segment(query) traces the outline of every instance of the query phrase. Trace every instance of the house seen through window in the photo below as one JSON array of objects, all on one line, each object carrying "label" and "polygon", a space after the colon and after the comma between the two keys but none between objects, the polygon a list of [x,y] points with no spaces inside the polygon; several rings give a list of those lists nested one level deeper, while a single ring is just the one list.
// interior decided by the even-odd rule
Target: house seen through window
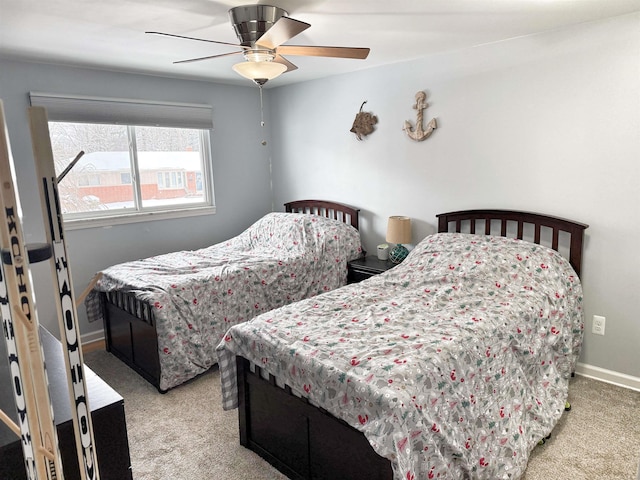
[{"label": "house seen through window", "polygon": [[208,130],[177,128],[62,122],[51,121],[49,127],[57,174],[63,171],[81,150],[85,153],[75,166],[58,183],[62,211],[66,220],[123,215],[156,211],[172,211],[186,208],[212,205],[212,194],[206,174],[209,163],[208,142]]}]

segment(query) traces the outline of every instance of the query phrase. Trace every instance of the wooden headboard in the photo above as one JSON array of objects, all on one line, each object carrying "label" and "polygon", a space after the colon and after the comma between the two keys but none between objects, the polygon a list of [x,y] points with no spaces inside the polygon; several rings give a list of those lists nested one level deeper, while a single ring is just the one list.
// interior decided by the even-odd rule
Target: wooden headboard
[{"label": "wooden headboard", "polygon": [[[438,219],[438,232],[446,232],[453,231],[457,232],[466,231],[472,234],[476,234],[477,224],[479,220],[484,234],[489,235],[511,236],[522,240],[528,224],[533,226],[533,237],[530,241],[537,244],[542,244],[541,235],[543,227],[551,230],[551,236],[550,247],[559,252],[559,244],[560,232],[566,232],[570,237],[568,246],[569,250],[568,256],[570,262],[576,273],[580,276],[581,270],[584,231],[588,225],[556,217],[528,212],[504,210],[466,210],[440,214],[436,215]],[[514,236],[508,234],[509,224],[518,225]],[[499,223],[499,233],[496,228]]]},{"label": "wooden headboard", "polygon": [[301,200],[284,203],[285,211],[293,213],[309,213],[339,220],[345,223],[349,223],[357,229],[359,228],[359,209],[339,203],[321,200]]}]

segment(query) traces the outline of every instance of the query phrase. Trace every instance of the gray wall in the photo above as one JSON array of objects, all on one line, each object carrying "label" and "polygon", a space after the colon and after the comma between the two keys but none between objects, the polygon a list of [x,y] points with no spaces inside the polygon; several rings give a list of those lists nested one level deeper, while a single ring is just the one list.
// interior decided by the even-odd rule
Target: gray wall
[{"label": "gray wall", "polygon": [[[430,57],[424,59],[270,90],[271,113],[273,118],[273,180],[276,206],[290,198],[313,197],[339,200],[363,209],[362,234],[367,251],[383,241],[388,215],[407,215],[413,218],[414,243],[436,230],[436,213],[469,208],[507,208],[547,213],[587,223],[583,276],[586,336],[581,360],[584,364],[640,378],[640,320],[639,316],[640,266],[637,243],[640,233],[640,14],[633,15]],[[436,117],[439,127],[425,142],[411,142],[401,129],[406,119],[415,124],[414,94],[422,89],[428,93],[425,121]],[[363,100],[369,101],[363,109],[379,116],[376,131],[360,143],[349,130]],[[592,315],[606,316],[606,337],[591,334]]]},{"label": "gray wall", "polygon": [[[214,108],[214,130],[210,135],[217,214],[212,215],[120,225],[107,228],[92,228],[80,230],[67,230],[67,243],[75,293],[79,295],[97,271],[113,264],[176,250],[201,248],[226,239],[239,233],[265,213],[272,211],[269,149],[260,144],[262,139],[270,140],[268,126],[260,127],[260,103],[257,87],[241,87],[122,73],[0,60],[0,97],[3,101],[23,211],[25,233],[29,242],[45,241],[27,114],[30,91],[176,102],[211,104]],[[40,321],[56,335],[58,330],[52,291],[49,264],[33,265],[36,297]],[[102,324],[87,323],[83,306],[79,309],[80,329],[86,339],[102,335]]]}]

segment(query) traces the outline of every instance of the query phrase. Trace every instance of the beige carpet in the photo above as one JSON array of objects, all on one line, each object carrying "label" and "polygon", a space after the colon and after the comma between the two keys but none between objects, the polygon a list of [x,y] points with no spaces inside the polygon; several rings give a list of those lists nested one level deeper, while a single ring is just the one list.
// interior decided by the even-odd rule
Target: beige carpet
[{"label": "beige carpet", "polygon": [[[85,354],[86,363],[124,397],[134,480],[199,480],[203,479],[276,480],[286,478],[258,456],[238,444],[237,411],[224,412],[220,405],[219,375],[216,369],[162,395],[139,376],[110,354],[101,350]],[[640,455],[640,393],[578,376],[571,383],[570,392],[571,412],[564,415],[546,444],[535,448],[523,480],[582,480],[621,479],[636,480]]]}]

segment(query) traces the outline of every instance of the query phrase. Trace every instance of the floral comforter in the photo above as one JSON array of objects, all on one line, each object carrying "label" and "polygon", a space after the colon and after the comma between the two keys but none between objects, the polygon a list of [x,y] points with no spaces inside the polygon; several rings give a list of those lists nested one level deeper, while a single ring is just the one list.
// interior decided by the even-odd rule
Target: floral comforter
[{"label": "floral comforter", "polygon": [[237,407],[235,355],[244,356],[320,406],[364,433],[377,453],[391,460],[397,480],[441,478],[520,478],[526,467],[529,454],[539,440],[549,434],[564,410],[569,380],[581,347],[583,330],[582,293],[580,281],[567,261],[551,249],[522,241],[490,236],[448,233],[431,235],[418,244],[403,263],[381,275],[270,312],[229,330],[218,349],[225,409]]},{"label": "floral comforter", "polygon": [[156,321],[161,374],[160,389],[169,389],[210,368],[217,360],[215,348],[229,327],[248,320],[259,314],[280,306],[340,287],[346,283],[348,261],[358,257],[362,250],[358,231],[350,225],[320,216],[295,213],[269,213],[237,237],[201,250],[176,252],[113,266],[105,270],[93,293],[86,300],[89,320],[98,320],[102,310],[95,305],[99,300],[98,291],[118,290],[135,293],[136,297],[152,305]]}]

